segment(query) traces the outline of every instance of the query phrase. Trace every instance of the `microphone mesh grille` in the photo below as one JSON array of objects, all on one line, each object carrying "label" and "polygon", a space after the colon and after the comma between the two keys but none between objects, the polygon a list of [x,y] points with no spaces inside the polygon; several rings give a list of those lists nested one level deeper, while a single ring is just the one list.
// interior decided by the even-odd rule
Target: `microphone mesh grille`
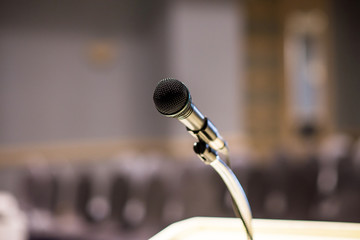
[{"label": "microphone mesh grille", "polygon": [[159,112],[166,115],[171,115],[176,113],[183,109],[187,103],[189,98],[189,92],[185,85],[181,82],[175,79],[167,78],[160,81],[157,86],[154,92],[153,99],[156,107]]}]

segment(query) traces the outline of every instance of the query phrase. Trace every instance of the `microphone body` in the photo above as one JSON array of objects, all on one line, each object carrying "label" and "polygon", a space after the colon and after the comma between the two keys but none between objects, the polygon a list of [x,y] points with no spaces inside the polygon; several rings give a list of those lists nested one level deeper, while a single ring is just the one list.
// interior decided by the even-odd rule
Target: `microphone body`
[{"label": "microphone body", "polygon": [[154,100],[157,110],[162,114],[167,117],[177,118],[182,123],[185,125],[190,134],[208,144],[212,148],[217,151],[223,152],[227,151],[227,145],[212,122],[203,115],[192,102],[190,93],[183,83],[175,79],[171,79],[167,78],[160,81],[157,86],[154,93]]}]

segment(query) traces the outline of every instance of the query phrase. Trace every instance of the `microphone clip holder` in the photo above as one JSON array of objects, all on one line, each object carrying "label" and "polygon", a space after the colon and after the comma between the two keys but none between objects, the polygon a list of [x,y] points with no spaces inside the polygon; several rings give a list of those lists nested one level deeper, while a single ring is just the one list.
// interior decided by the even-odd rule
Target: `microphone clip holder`
[{"label": "microphone clip holder", "polygon": [[227,144],[221,137],[213,123],[206,117],[205,116],[204,121],[204,122],[200,130],[192,130],[188,128],[186,128],[189,133],[194,137],[200,141],[203,141],[207,143],[211,148],[216,150],[224,154],[228,154],[228,149]]}]

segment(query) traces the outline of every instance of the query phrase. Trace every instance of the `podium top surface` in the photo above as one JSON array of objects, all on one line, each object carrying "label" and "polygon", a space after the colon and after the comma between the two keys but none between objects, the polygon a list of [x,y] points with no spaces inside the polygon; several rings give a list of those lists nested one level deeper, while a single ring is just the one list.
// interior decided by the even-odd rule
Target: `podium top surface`
[{"label": "podium top surface", "polygon": [[[329,222],[311,221],[282,220],[253,219],[254,240],[287,240],[291,239],[298,240],[349,240],[360,239],[360,223],[354,223]],[[215,239],[238,240],[247,240],[245,230],[240,219],[234,218],[220,218],[196,217],[180,221],[169,226],[154,236],[149,240],[200,240],[204,239],[209,240]]]}]

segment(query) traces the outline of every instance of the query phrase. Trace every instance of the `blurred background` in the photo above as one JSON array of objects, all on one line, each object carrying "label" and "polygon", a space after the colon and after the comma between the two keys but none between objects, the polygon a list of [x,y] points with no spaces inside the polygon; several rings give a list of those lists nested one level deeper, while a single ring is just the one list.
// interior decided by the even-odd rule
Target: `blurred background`
[{"label": "blurred background", "polygon": [[244,188],[255,218],[290,219],[360,222],[360,112],[357,107],[360,100],[360,31],[360,2],[347,0],[156,0],[152,1],[128,0],[53,0],[2,0],[0,4],[0,239],[29,239],[74,240],[147,239],[171,223],[194,216],[233,217],[231,202],[224,185],[214,171],[199,160],[192,151],[193,140],[178,121],[161,116],[154,107],[152,95],[158,81],[166,77],[177,78],[186,84],[197,107],[212,120],[229,144],[233,169]]}]

